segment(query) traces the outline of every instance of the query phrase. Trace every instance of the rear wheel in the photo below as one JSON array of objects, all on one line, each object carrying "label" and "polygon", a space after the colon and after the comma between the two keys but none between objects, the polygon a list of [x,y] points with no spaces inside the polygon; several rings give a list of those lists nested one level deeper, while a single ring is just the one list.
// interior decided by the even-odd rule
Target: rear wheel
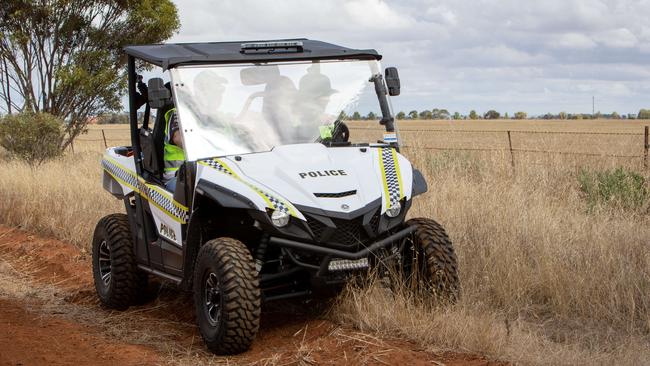
[{"label": "rear wheel", "polygon": [[401,254],[401,270],[405,284],[411,289],[421,294],[431,293],[441,303],[454,303],[458,300],[460,293],[460,285],[457,258],[450,240],[442,226],[433,220],[424,218],[416,218],[406,222],[406,226],[416,226],[415,231],[405,239],[404,248]]},{"label": "rear wheel", "polygon": [[201,335],[210,351],[219,354],[236,354],[246,351],[252,343],[258,331],[261,308],[261,293],[259,287],[258,277],[252,256],[244,244],[237,240],[229,238],[219,238],[207,242],[199,251],[195,268],[193,284],[195,309],[198,325]]},{"label": "rear wheel", "polygon": [[103,217],[98,223],[93,236],[92,251],[93,274],[96,291],[102,303],[109,308],[123,310],[136,303],[141,292],[145,291],[147,284],[147,275],[137,269],[136,261],[128,217],[123,214],[114,214]]}]

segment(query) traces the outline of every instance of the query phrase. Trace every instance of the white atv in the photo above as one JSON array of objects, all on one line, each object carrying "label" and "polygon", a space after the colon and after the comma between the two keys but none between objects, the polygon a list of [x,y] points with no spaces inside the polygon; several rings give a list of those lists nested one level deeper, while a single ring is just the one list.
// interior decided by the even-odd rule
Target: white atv
[{"label": "white atv", "polygon": [[[405,220],[413,197],[428,190],[422,174],[401,154],[388,96],[399,95],[399,79],[396,68],[387,68],[382,76],[377,51],[351,49],[309,39],[246,43],[236,42],[131,46],[124,49],[128,57],[131,146],[108,148],[102,160],[104,188],[124,202],[127,214],[113,214],[100,219],[93,237],[93,268],[96,290],[104,306],[123,310],[135,303],[150,274],[177,284],[183,289],[193,290],[197,322],[208,349],[218,354],[233,354],[247,350],[258,332],[261,302],[310,295],[323,290],[338,290],[350,277],[396,269],[404,278],[417,278],[418,288],[430,292],[434,301],[455,302],[459,292],[456,255],[443,228],[430,218]],[[186,161],[177,172],[175,192],[166,191],[163,179],[165,114],[173,108],[178,118]],[[373,136],[373,130],[346,125],[342,117],[356,108],[372,109],[379,104],[384,136]],[[167,86],[161,78],[150,78],[146,86],[136,71],[147,64],[168,75]],[[139,107],[145,106],[141,125],[137,124]],[[149,123],[152,108],[156,113],[153,126]]]}]

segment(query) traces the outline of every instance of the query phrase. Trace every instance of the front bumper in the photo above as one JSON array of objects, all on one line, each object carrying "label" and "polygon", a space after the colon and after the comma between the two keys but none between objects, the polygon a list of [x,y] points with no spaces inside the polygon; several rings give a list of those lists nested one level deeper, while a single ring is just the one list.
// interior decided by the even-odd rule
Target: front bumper
[{"label": "front bumper", "polygon": [[[294,264],[308,269],[317,271],[317,276],[325,276],[329,271],[328,266],[331,261],[340,259],[355,260],[366,258],[377,255],[379,251],[400,240],[408,236],[415,230],[415,226],[409,226],[394,233],[385,238],[373,243],[370,243],[362,249],[356,252],[350,252],[328,247],[321,246],[316,244],[308,243],[277,237],[271,237],[269,243],[280,247],[288,249],[287,254]],[[318,255],[323,256],[319,265],[303,262],[291,254],[291,249]]]}]

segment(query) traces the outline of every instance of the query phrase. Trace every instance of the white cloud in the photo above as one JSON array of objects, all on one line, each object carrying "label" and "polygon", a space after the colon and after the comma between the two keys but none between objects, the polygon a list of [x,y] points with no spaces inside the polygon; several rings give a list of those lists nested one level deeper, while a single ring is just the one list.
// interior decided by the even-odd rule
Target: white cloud
[{"label": "white cloud", "polygon": [[422,0],[330,0],[312,1],[290,0],[277,1],[251,0],[178,0],[182,26],[180,33],[172,41],[209,41],[308,37],[352,47],[375,48],[384,55],[385,64],[399,67],[403,83],[403,94],[392,101],[397,108],[407,110],[442,106],[466,112],[471,109],[498,108],[511,111],[526,110],[533,114],[563,109],[576,112],[590,110],[590,100],[592,93],[612,104],[608,107],[627,113],[650,107],[647,95],[650,90],[650,28],[647,24],[647,16],[650,12],[650,0],[555,0],[537,1],[505,0],[494,1]]},{"label": "white cloud", "polygon": [[591,49],[596,47],[597,43],[588,36],[584,34],[576,33],[567,33],[563,34],[560,34],[553,38],[549,44],[549,46],[558,48],[573,49],[577,49],[581,50],[586,49]]}]

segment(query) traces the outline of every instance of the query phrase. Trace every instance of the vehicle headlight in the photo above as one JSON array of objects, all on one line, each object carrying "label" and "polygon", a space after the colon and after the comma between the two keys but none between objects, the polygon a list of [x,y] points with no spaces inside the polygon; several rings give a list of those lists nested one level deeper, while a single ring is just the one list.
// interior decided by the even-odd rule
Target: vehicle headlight
[{"label": "vehicle headlight", "polygon": [[386,215],[391,218],[397,217],[400,214],[401,210],[401,203],[395,204],[397,205],[392,206],[386,210]]},{"label": "vehicle headlight", "polygon": [[289,222],[290,216],[288,213],[282,211],[276,210],[275,209],[271,215],[271,217],[272,223],[277,227],[282,227],[286,226]]}]

